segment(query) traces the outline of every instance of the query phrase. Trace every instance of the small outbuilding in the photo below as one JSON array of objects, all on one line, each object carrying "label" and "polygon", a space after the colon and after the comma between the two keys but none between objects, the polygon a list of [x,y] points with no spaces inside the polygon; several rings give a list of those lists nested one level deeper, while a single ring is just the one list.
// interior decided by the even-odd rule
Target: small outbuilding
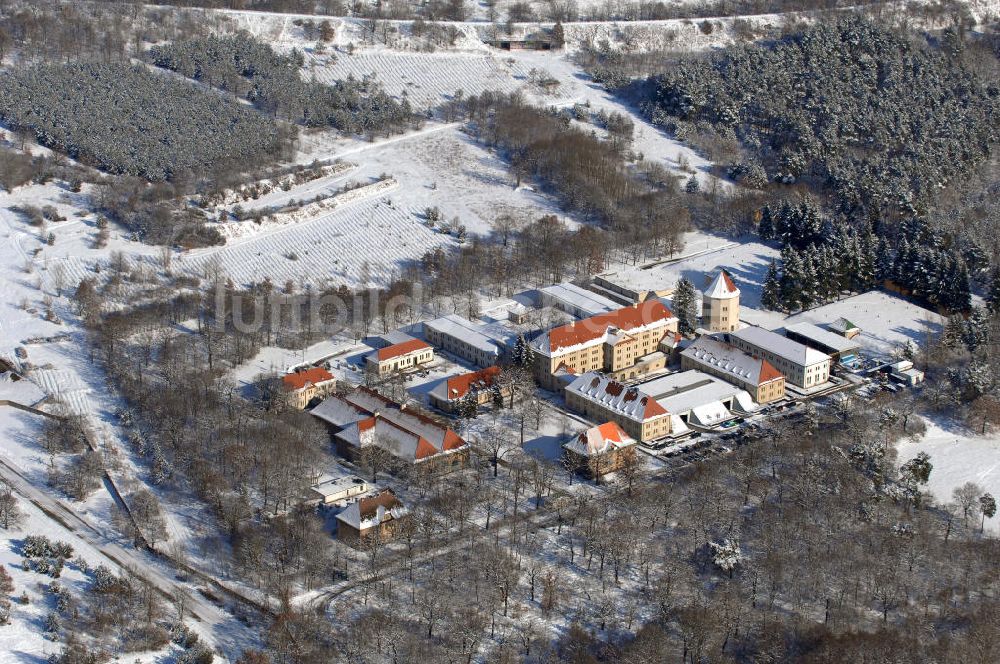
[{"label": "small outbuilding", "polygon": [[578,472],[592,479],[597,479],[609,473],[616,472],[635,459],[637,441],[631,437],[615,422],[606,422],[581,433],[563,445],[563,452],[568,464]]},{"label": "small outbuilding", "polygon": [[336,477],[325,475],[319,477],[316,483],[311,486],[309,491],[311,502],[325,505],[342,503],[352,498],[368,493],[372,488],[365,479],[356,476]]},{"label": "small outbuilding", "polygon": [[355,548],[361,546],[370,538],[377,537],[385,541],[393,538],[400,522],[408,515],[408,510],[392,489],[387,488],[364,497],[353,503],[336,516],[337,524],[337,539]]}]

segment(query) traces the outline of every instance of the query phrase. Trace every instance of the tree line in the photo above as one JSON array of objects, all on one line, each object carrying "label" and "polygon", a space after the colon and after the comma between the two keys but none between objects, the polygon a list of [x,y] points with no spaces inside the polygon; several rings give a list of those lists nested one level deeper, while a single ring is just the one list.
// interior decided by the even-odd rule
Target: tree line
[{"label": "tree line", "polygon": [[303,64],[303,56],[297,49],[286,55],[277,53],[268,45],[242,31],[236,35],[212,36],[179,41],[150,48],[148,59],[155,65],[222,89],[249,100],[260,110],[275,117],[309,127],[332,127],[344,132],[374,136],[394,133],[407,127],[413,120],[408,101],[397,102],[373,80],[356,80],[351,77],[336,81],[330,85],[302,79],[299,71]]},{"label": "tree line", "polygon": [[762,303],[767,308],[791,311],[805,309],[838,299],[844,294],[860,293],[886,284],[946,311],[967,312],[971,306],[971,288],[970,265],[974,265],[981,276],[989,262],[979,253],[968,251],[959,260],[947,246],[943,236],[922,219],[912,218],[902,222],[899,242],[895,247],[884,237],[878,238],[869,225],[861,224],[856,227],[836,225],[823,215],[816,201],[807,195],[794,202],[785,200],[775,204],[765,204],[761,211],[758,232],[763,239],[777,240],[782,244],[780,278],[777,264],[772,262],[763,286]]}]

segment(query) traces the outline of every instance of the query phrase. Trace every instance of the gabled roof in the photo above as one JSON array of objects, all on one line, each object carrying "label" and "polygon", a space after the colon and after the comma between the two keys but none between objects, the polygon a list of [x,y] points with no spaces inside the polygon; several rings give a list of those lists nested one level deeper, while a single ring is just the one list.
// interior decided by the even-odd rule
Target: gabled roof
[{"label": "gabled roof", "polygon": [[471,388],[484,389],[489,388],[500,374],[501,370],[498,366],[493,366],[473,372],[452,376],[442,381],[431,391],[431,395],[443,401],[450,401],[463,398]]},{"label": "gabled roof", "polygon": [[816,347],[822,351],[833,352],[845,354],[857,351],[861,345],[847,338],[841,334],[837,334],[808,322],[801,322],[785,326],[786,334],[799,337],[808,344]]},{"label": "gabled roof", "polygon": [[749,326],[729,333],[731,338],[736,338],[750,345],[769,352],[793,363],[803,366],[811,366],[831,359],[829,355],[804,345],[775,332],[756,326]]},{"label": "gabled roof", "polygon": [[846,318],[841,317],[828,324],[829,328],[838,332],[843,333],[853,330],[861,330],[858,326]]},{"label": "gabled roof", "polygon": [[377,358],[379,362],[384,361],[425,349],[430,348],[430,345],[423,341],[418,339],[412,339],[410,340],[388,346],[377,351]]},{"label": "gabled roof", "polygon": [[347,395],[330,397],[310,412],[316,416],[340,428],[337,438],[355,447],[377,444],[395,456],[411,462],[464,448],[468,444],[456,432],[426,416],[386,398],[371,390],[362,387]]},{"label": "gabled roof", "polygon": [[310,414],[338,428],[343,428],[367,419],[370,415],[367,411],[354,405],[338,396],[334,395],[325,399],[310,411]]},{"label": "gabled roof", "polygon": [[673,415],[683,415],[687,413],[693,413],[697,422],[708,425],[710,421],[716,422],[729,411],[722,403],[729,400],[735,400],[744,412],[753,412],[756,408],[750,396],[741,388],[719,378],[698,370],[692,369],[655,378],[637,386],[645,393],[658,402],[660,406]]},{"label": "gabled roof", "polygon": [[571,283],[560,283],[539,289],[543,304],[558,302],[584,314],[595,315],[616,310],[620,305],[606,297]]},{"label": "gabled roof", "polygon": [[716,276],[705,290],[704,295],[710,298],[723,298],[721,299],[731,298],[740,294],[740,291],[729,275],[725,270],[720,270]]},{"label": "gabled roof", "polygon": [[513,330],[502,324],[489,324],[471,321],[455,314],[450,314],[440,318],[422,323],[425,331],[432,330],[444,336],[455,338],[484,353],[498,356],[503,346],[510,344],[516,336]]},{"label": "gabled roof", "polygon": [[598,403],[606,409],[638,422],[669,415],[667,411],[654,399],[637,387],[629,387],[609,377],[593,372],[589,372],[581,375],[566,387],[567,393],[572,392],[593,402]]},{"label": "gabled roof", "polygon": [[337,519],[359,530],[365,530],[391,520],[403,517],[408,511],[402,502],[392,490],[388,488],[361,498],[336,515]]},{"label": "gabled roof", "polygon": [[675,317],[662,302],[654,299],[574,322],[553,329],[541,336],[533,342],[534,347],[547,355],[581,346],[608,341],[617,342],[624,336],[629,336],[648,329],[661,326]]},{"label": "gabled roof", "polygon": [[683,339],[683,335],[679,332],[675,332],[667,331],[661,339],[659,344],[663,344],[673,348],[680,344]]},{"label": "gabled roof", "polygon": [[615,422],[607,422],[598,426],[588,429],[564,444],[564,448],[585,456],[593,456],[606,453],[614,449],[621,449],[636,444],[636,441],[632,438]]},{"label": "gabled roof", "polygon": [[767,361],[752,355],[712,337],[706,335],[697,339],[682,352],[682,356],[719,370],[740,381],[758,385],[782,377],[781,373]]},{"label": "gabled roof", "polygon": [[302,370],[286,375],[282,378],[283,384],[286,389],[292,391],[302,389],[309,385],[313,385],[328,381],[335,379],[330,372],[321,367],[316,367],[305,370]]}]

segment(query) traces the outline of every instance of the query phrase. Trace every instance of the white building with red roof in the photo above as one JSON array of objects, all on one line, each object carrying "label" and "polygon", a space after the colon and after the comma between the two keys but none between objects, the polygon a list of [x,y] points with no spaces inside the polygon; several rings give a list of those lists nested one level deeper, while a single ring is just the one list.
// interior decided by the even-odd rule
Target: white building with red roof
[{"label": "white building with red roof", "polygon": [[757,403],[764,404],[783,398],[785,393],[785,376],[765,359],[758,355],[750,354],[711,336],[704,335],[697,339],[681,352],[681,366],[683,370],[696,369],[723,379],[747,391]]},{"label": "white building with red roof", "polygon": [[582,432],[563,445],[564,454],[572,466],[586,475],[595,479],[608,473],[617,471],[629,461],[634,460],[636,440],[627,434],[625,430],[615,422],[607,422]]},{"label": "white building with red roof", "polygon": [[720,270],[704,290],[702,294],[702,307],[701,326],[710,332],[735,331],[739,325],[740,303],[740,291],[728,273],[724,270]]},{"label": "white building with red roof", "polygon": [[594,420],[615,422],[631,437],[643,442],[661,438],[671,433],[671,415],[655,400],[635,386],[627,386],[608,376],[593,372],[589,372],[581,375],[565,388],[566,403],[569,408]]},{"label": "white building with red roof", "polygon": [[313,409],[311,414],[325,422],[332,432],[337,451],[346,458],[357,459],[365,447],[372,445],[380,447],[399,460],[412,464],[430,461],[449,463],[464,463],[468,456],[469,445],[453,430],[416,410],[388,399],[371,390],[362,387],[348,394],[331,396]]},{"label": "white building with red roof", "polygon": [[646,442],[669,436],[677,437],[694,429],[710,429],[738,416],[755,412],[757,407],[750,395],[741,388],[701,371],[691,370],[667,374],[639,384],[627,386],[605,375],[594,373],[583,374],[565,389],[567,406],[595,421],[614,421],[639,442]]},{"label": "white building with red roof", "polygon": [[289,403],[296,408],[305,408],[313,399],[323,397],[333,392],[336,386],[336,381],[333,375],[323,367],[314,367],[306,369],[301,369],[282,377],[282,385]]},{"label": "white building with red roof", "polygon": [[500,385],[497,380],[502,370],[496,366],[491,366],[477,371],[451,376],[439,382],[429,393],[430,401],[432,405],[447,412],[453,412],[459,403],[471,393],[477,404],[482,405],[488,403],[492,398],[495,390],[499,390],[503,396],[508,396],[511,387]]},{"label": "white building with red roof", "polygon": [[555,376],[560,371],[579,375],[592,371],[612,373],[621,378],[635,378],[640,370],[631,368],[646,365],[644,358],[658,351],[663,340],[671,341],[676,337],[678,320],[660,300],[650,300],[554,328],[536,338],[531,344],[534,357],[533,366],[535,377],[543,386],[555,390],[559,384]]},{"label": "white building with red roof", "polygon": [[418,339],[412,338],[408,340],[386,346],[369,354],[366,358],[369,371],[381,376],[396,372],[414,368],[432,362],[434,358],[433,348],[427,343]]}]

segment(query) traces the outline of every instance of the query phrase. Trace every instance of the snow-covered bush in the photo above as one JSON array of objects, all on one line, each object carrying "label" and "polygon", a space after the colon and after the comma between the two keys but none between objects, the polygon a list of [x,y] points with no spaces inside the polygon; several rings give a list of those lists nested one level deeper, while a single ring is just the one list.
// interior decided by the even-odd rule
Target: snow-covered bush
[{"label": "snow-covered bush", "polygon": [[723,571],[731,575],[736,568],[743,560],[743,554],[737,540],[727,538],[722,543],[712,542],[709,543],[712,554],[713,564]]}]

